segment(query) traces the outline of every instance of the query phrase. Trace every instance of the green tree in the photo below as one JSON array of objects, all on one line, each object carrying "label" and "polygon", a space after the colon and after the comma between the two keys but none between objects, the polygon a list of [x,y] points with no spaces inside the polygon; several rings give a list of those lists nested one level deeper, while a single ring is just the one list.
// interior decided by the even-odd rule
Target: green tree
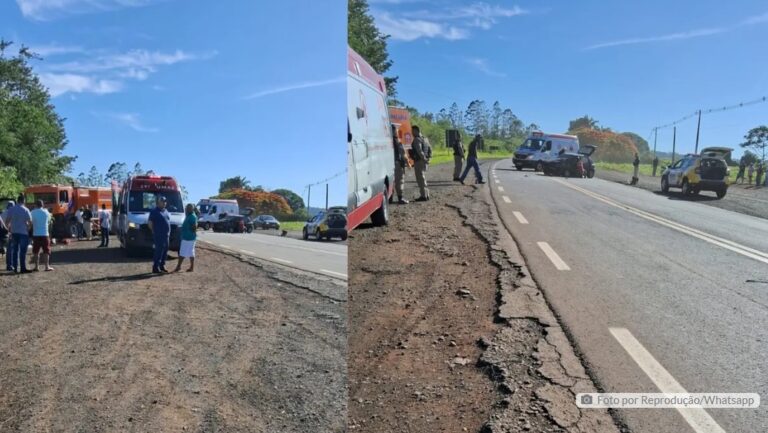
[{"label": "green tree", "polygon": [[596,120],[587,115],[576,119],[569,122],[568,132],[572,133],[581,129],[599,129],[598,124],[600,123]]},{"label": "green tree", "polygon": [[751,129],[744,137],[745,141],[739,145],[743,148],[747,148],[755,152],[756,154],[761,155],[761,160],[765,162],[765,151],[768,146],[768,126],[763,125]]},{"label": "green tree", "polygon": [[110,165],[105,176],[105,180],[108,182],[115,182],[120,185],[128,178],[129,173],[127,169],[127,165],[122,162],[115,162]]},{"label": "green tree", "polygon": [[621,134],[629,138],[633,141],[637,150],[641,156],[646,155],[650,153],[649,143],[643,138],[637,134],[632,132],[625,132]]},{"label": "green tree", "polygon": [[140,176],[145,175],[148,173],[143,168],[139,162],[138,162],[134,165],[134,169],[130,172],[130,176]]},{"label": "green tree", "polygon": [[237,189],[250,190],[250,181],[244,177],[240,176],[236,176],[223,180],[225,181],[220,182],[219,192],[220,194],[233,189]]},{"label": "green tree", "polygon": [[42,84],[28,62],[36,57],[23,45],[14,57],[6,57],[6,52],[13,43],[0,39],[0,167],[11,167],[15,169],[15,178],[24,185],[51,182],[64,182],[64,174],[69,170],[75,158],[62,154],[67,142],[62,118],[56,113],[47,90]]},{"label": "green tree", "polygon": [[[348,24],[347,29],[349,46],[359,54],[380,74],[384,74],[389,70],[393,63],[389,56],[387,48],[387,40],[389,36],[381,33],[376,26],[373,18],[370,14],[367,0],[348,0]],[[390,98],[395,98],[397,94],[396,85],[398,77],[384,77]]]},{"label": "green tree", "polygon": [[286,200],[293,211],[295,212],[306,207],[302,197],[294,192],[290,190],[286,189],[276,189],[270,192],[277,194],[281,196]]},{"label": "green tree", "polygon": [[12,167],[0,167],[0,198],[14,198],[23,191],[24,185],[19,180],[16,174],[16,170]]}]

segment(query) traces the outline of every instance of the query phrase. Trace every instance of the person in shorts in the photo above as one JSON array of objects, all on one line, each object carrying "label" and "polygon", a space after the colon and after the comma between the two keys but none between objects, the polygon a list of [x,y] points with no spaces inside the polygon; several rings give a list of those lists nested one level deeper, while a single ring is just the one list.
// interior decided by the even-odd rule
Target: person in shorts
[{"label": "person in shorts", "polygon": [[44,266],[46,271],[51,271],[55,270],[50,265],[50,257],[51,251],[50,244],[49,229],[51,221],[51,215],[45,208],[42,200],[36,201],[36,207],[31,213],[33,232],[32,244],[33,248],[33,254],[35,266],[32,271],[39,271],[41,251]]},{"label": "person in shorts", "polygon": [[190,262],[190,266],[187,270],[187,272],[194,272],[196,236],[197,226],[197,218],[194,205],[190,203],[185,206],[185,219],[182,225],[181,232],[181,241],[177,266],[174,270],[174,272],[179,272],[185,258],[189,258]]}]

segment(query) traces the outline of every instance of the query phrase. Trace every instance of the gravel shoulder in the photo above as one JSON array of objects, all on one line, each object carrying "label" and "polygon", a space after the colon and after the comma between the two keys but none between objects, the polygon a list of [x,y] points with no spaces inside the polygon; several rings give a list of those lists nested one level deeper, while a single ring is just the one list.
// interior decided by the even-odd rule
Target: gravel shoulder
[{"label": "gravel shoulder", "polygon": [[[353,232],[349,242],[350,253],[349,358],[350,430],[369,432],[409,431],[414,432],[618,431],[607,411],[580,411],[575,404],[575,392],[593,392],[595,388],[524,265],[514,243],[498,219],[487,186],[462,186],[451,181],[450,165],[431,166],[428,172],[432,201],[391,207],[391,221],[389,227],[363,227]],[[411,172],[407,173],[406,197],[417,195]]]},{"label": "gravel shoulder", "polygon": [[95,242],[79,242],[66,246],[56,246],[52,254],[55,271],[22,275],[0,274],[0,431],[6,432],[274,432],[339,432],[345,430],[346,394],[346,287],[338,283],[199,246],[196,272],[153,277],[148,260],[125,259],[118,248],[97,249]]},{"label": "gravel shoulder", "polygon": [[[729,187],[727,194],[723,199],[718,199],[713,192],[702,192],[699,196],[684,197],[679,189],[672,188],[668,196],[670,200],[688,200],[761,218],[768,218],[768,187],[756,187],[752,185],[736,184]],[[596,177],[621,184],[628,185],[632,175],[628,173],[610,170],[597,169]],[[660,186],[661,178],[644,175],[639,175],[639,183],[635,186],[662,195]]]}]

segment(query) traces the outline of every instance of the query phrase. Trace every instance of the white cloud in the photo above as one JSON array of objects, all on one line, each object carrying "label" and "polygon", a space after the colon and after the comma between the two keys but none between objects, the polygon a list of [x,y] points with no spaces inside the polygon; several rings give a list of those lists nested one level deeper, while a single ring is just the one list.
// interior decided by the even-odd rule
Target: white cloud
[{"label": "white cloud", "polygon": [[180,50],[170,53],[166,53],[139,49],[135,49],[124,53],[105,55],[83,61],[74,61],[50,65],[50,69],[59,71],[78,72],[84,73],[91,72],[115,70],[143,70],[149,72],[154,72],[158,66],[172,65],[176,63],[194,60],[206,59],[216,55],[216,52],[212,52],[203,54],[192,54]]},{"label": "white cloud", "polygon": [[105,94],[119,92],[122,88],[122,83],[118,81],[105,79],[100,79],[84,75],[64,73],[65,74],[49,73],[41,73],[39,76],[41,81],[49,90],[50,94],[54,97],[68,93],[86,93]]},{"label": "white cloud", "polygon": [[384,34],[390,35],[392,39],[396,40],[411,41],[421,38],[440,38],[448,40],[456,40],[465,39],[470,35],[467,31],[458,27],[446,25],[431,21],[395,17],[388,13],[384,12],[376,15],[375,19],[380,31]]},{"label": "white cloud", "polygon": [[149,133],[158,132],[160,129],[145,126],[142,122],[139,114],[135,113],[109,113],[105,115],[105,116],[114,120],[136,131],[141,132],[145,132]]},{"label": "white cloud", "polygon": [[48,20],[69,15],[96,12],[114,10],[129,7],[134,7],[145,6],[159,0],[15,0],[23,16],[29,19],[40,20]]},{"label": "white cloud", "polygon": [[743,25],[750,25],[764,23],[768,22],[768,12],[766,12],[766,13],[749,17],[742,22]]},{"label": "white cloud", "polygon": [[499,72],[491,68],[488,64],[487,59],[479,58],[465,58],[464,61],[486,75],[494,77],[505,77],[506,75],[505,73]]},{"label": "white cloud", "polygon": [[43,44],[41,45],[33,45],[29,47],[30,51],[34,53],[43,57],[47,57],[59,55],[78,53],[82,53],[86,50],[79,46],[62,45],[54,44]]},{"label": "white cloud", "polygon": [[529,13],[516,5],[510,8],[479,2],[466,6],[453,9],[442,15],[438,14],[432,14],[433,18],[438,20],[442,19],[457,20],[470,20],[473,26],[482,28],[487,30],[497,23],[499,18],[509,18]]},{"label": "white cloud", "polygon": [[681,40],[713,35],[725,32],[728,29],[720,28],[712,28],[708,29],[701,29],[689,31],[649,37],[633,38],[619,40],[600,43],[586,47],[585,50],[590,50],[610,47],[658,42],[676,40]]},{"label": "white cloud", "polygon": [[332,78],[334,79],[314,81],[309,81],[285,85],[263,90],[247,96],[243,99],[255,99],[270,95],[287,92],[304,89],[329,85],[347,82],[345,77]]}]

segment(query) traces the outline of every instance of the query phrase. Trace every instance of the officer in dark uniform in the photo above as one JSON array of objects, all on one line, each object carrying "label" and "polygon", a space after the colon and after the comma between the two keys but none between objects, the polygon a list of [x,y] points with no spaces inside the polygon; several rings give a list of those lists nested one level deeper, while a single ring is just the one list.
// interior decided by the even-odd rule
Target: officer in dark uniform
[{"label": "officer in dark uniform", "polygon": [[391,125],[395,164],[395,191],[398,198],[397,204],[408,204],[407,200],[403,198],[403,193],[405,169],[407,164],[404,146],[400,140],[397,133],[397,129],[395,125]]},{"label": "officer in dark uniform", "polygon": [[483,139],[481,135],[478,133],[469,145],[467,159],[466,167],[459,180],[464,185],[464,181],[468,174],[470,169],[474,168],[474,171],[477,184],[484,184],[481,171],[477,159],[478,159],[477,152],[478,147],[482,147]]},{"label": "officer in dark uniform", "polygon": [[419,126],[413,126],[412,128],[414,137],[412,144],[412,151],[414,162],[414,168],[416,180],[420,191],[420,196],[414,201],[429,201],[429,191],[427,187],[426,173],[428,161],[428,156],[430,153],[430,148],[428,139],[422,135],[421,135]]}]

